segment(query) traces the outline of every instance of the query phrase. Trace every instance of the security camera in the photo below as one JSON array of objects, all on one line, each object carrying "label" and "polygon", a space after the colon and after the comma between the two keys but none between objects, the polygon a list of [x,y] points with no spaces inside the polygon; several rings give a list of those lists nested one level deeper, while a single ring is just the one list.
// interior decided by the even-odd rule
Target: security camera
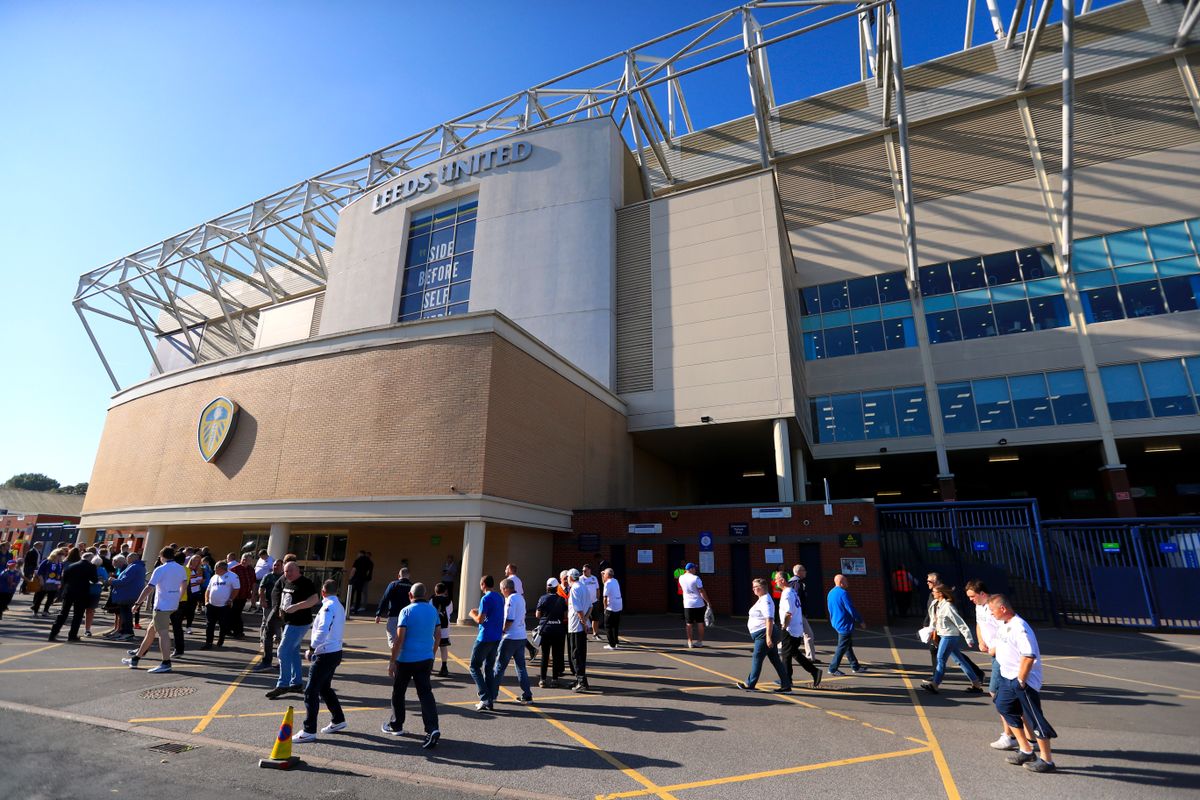
[{"label": "security camera", "polygon": [[861,520],[859,516],[858,515],[854,515],[852,519],[852,524],[856,525],[860,525],[861,524]]},{"label": "security camera", "polygon": [[449,489],[452,493],[456,493],[457,489],[456,485],[451,484],[453,485],[450,485]]}]

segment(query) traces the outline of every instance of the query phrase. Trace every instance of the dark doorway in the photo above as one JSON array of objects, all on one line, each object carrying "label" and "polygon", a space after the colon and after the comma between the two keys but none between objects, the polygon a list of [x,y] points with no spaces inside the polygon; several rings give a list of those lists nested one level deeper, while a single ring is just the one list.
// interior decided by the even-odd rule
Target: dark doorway
[{"label": "dark doorway", "polygon": [[[823,576],[820,558],[820,545],[816,543],[800,543],[799,548],[799,562],[807,569],[807,574],[804,584],[804,589],[801,599],[801,606],[806,619],[824,619],[827,615]],[[792,565],[787,565],[786,570],[790,574]]]},{"label": "dark doorway", "polygon": [[625,585],[627,576],[626,569],[626,547],[623,543],[610,545],[609,562],[608,566],[614,570],[614,577],[619,581],[621,586]]},{"label": "dark doorway", "polygon": [[732,607],[728,610],[731,614],[739,616],[746,615],[756,599],[751,586],[752,577],[750,565],[750,553],[748,544],[740,543],[732,543],[730,548],[731,589]]},{"label": "dark doorway", "polygon": [[682,597],[679,589],[678,580],[675,574],[677,570],[681,570],[685,562],[685,546],[680,543],[673,543],[667,545],[667,557],[664,572],[665,581],[668,597],[668,607],[671,611],[682,612]]}]

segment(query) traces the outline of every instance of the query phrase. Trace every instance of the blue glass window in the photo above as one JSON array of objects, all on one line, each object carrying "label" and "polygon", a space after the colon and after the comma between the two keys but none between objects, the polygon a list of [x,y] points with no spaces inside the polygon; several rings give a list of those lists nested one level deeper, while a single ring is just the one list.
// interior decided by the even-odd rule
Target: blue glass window
[{"label": "blue glass window", "polygon": [[924,296],[933,296],[950,293],[952,289],[948,264],[939,264],[919,268],[920,293]]},{"label": "blue glass window", "polygon": [[1114,267],[1143,262],[1151,260],[1143,229],[1137,229],[1105,236],[1111,261]]},{"label": "blue glass window", "polygon": [[1122,286],[1121,291],[1126,316],[1130,318],[1137,318],[1165,313],[1165,306],[1160,288],[1157,281],[1151,281]]},{"label": "blue glass window", "polygon": [[913,319],[909,317],[904,318],[887,320],[883,323],[884,335],[887,349],[892,350],[913,347],[918,345]]},{"label": "blue glass window", "polygon": [[1150,417],[1150,412],[1140,374],[1136,364],[1100,367],[1100,374],[1110,415],[1113,420],[1135,419]]},{"label": "blue glass window", "polygon": [[1049,426],[1054,424],[1054,416],[1051,408],[1045,375],[1039,373],[1027,375],[1011,376],[1009,381],[1013,410],[1017,425],[1022,428]]},{"label": "blue glass window", "polygon": [[926,314],[927,326],[931,343],[939,343],[955,341],[959,341],[963,338],[956,310],[949,310]]},{"label": "blue glass window", "polygon": [[903,272],[898,271],[877,276],[879,299],[880,303],[885,303],[910,300]]},{"label": "blue glass window", "polygon": [[1033,325],[1031,320],[1029,303],[1025,299],[1013,302],[999,303],[994,306],[995,321],[997,328],[1001,335],[1028,331],[1033,330]]},{"label": "blue glass window", "polygon": [[1122,319],[1125,315],[1115,287],[1106,287],[1081,292],[1081,298],[1086,321],[1090,323]]},{"label": "blue glass window", "polygon": [[1047,297],[1031,297],[1029,304],[1032,316],[1034,330],[1042,330],[1054,328],[1067,327],[1070,323],[1065,301],[1062,295]]},{"label": "blue glass window", "polygon": [[1102,236],[1075,242],[1071,258],[1073,272],[1087,272],[1096,270],[1109,269],[1110,265]]},{"label": "blue glass window", "polygon": [[931,435],[931,429],[924,389],[919,387],[896,388],[893,392],[898,420],[898,425],[901,437]]},{"label": "blue glass window", "polygon": [[812,413],[812,425],[815,437],[818,443],[826,443],[835,441],[834,432],[835,428],[831,398],[827,396],[814,397],[810,402]]},{"label": "blue glass window", "polygon": [[996,286],[1019,282],[1023,280],[1020,269],[1016,251],[1007,251],[1005,252],[986,256],[982,259],[986,276],[986,281],[989,286]]},{"label": "blue glass window", "polygon": [[1194,398],[1200,406],[1200,357],[1190,357],[1183,360],[1190,378]]},{"label": "blue glass window", "polygon": [[879,305],[879,298],[875,275],[847,281],[848,294],[851,307],[856,308]]},{"label": "blue glass window", "polygon": [[1145,229],[1149,241],[1152,255],[1157,260],[1168,259],[1180,256],[1191,255],[1194,251],[1185,223],[1177,222]]},{"label": "blue glass window", "polygon": [[806,360],[815,360],[917,346],[912,319],[912,307],[902,271],[875,276],[870,276],[799,289],[799,298]]},{"label": "blue glass window", "polygon": [[1054,261],[1051,248],[1047,246],[1028,248],[1016,251],[1016,255],[1024,281],[1033,281],[1057,276],[1057,268]]},{"label": "blue glass window", "polygon": [[1064,370],[1046,374],[1051,400],[1056,422],[1058,425],[1094,422],[1094,417],[1085,378],[1081,370]]},{"label": "blue glass window", "polygon": [[833,409],[835,436],[836,441],[856,441],[864,438],[864,431],[861,399],[858,393],[835,395],[830,399]]},{"label": "blue glass window", "polygon": [[971,381],[980,430],[1010,429],[1015,427],[1009,393],[1008,383],[1005,378]]},{"label": "blue glass window", "polygon": [[801,315],[814,315],[820,313],[819,287],[813,286],[800,289],[801,307]]},{"label": "blue glass window", "polygon": [[892,392],[887,390],[862,393],[862,399],[865,434],[867,439],[894,438],[900,436],[897,424]]},{"label": "blue glass window", "polygon": [[1155,417],[1164,417],[1196,414],[1196,407],[1182,363],[1178,358],[1164,361],[1142,362],[1141,367],[1149,397],[1152,411]]},{"label": "blue glass window", "polygon": [[969,382],[938,384],[939,398],[942,412],[944,429],[947,434],[974,431],[978,430],[978,426],[971,386]]},{"label": "blue glass window", "polygon": [[425,319],[466,312],[469,298],[478,200],[465,198],[446,203],[428,212],[421,212],[410,223],[405,260],[405,271],[402,281],[399,321]]},{"label": "blue glass window", "polygon": [[857,323],[853,329],[855,345],[855,352],[860,353],[877,352],[885,349],[883,328],[880,322]]},{"label": "blue glass window", "polygon": [[959,313],[962,329],[962,336],[964,340],[988,337],[997,335],[993,308],[989,305],[970,308],[960,308]]},{"label": "blue glass window", "polygon": [[987,284],[981,258],[968,258],[950,262],[949,267],[954,290],[958,292],[967,291],[985,287]]},{"label": "blue glass window", "polygon": [[824,346],[824,337],[822,331],[804,332],[803,337],[805,360],[817,360],[825,357]]},{"label": "blue glass window", "polygon": [[847,285],[845,281],[826,284],[819,287],[821,307],[823,312],[846,310],[849,306]]},{"label": "blue glass window", "polygon": [[834,357],[850,355],[854,354],[854,342],[852,329],[848,326],[824,330],[825,337],[826,357]]}]

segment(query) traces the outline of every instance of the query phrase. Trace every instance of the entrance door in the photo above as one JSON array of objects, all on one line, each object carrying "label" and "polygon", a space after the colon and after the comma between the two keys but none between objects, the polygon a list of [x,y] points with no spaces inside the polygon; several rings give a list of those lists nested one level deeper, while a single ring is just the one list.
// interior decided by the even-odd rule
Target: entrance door
[{"label": "entrance door", "polygon": [[[820,545],[815,543],[800,543],[799,548],[799,562],[807,569],[807,576],[805,580],[805,589],[801,598],[802,611],[807,619],[824,619],[827,615],[827,605],[825,601],[825,593],[820,557]],[[792,565],[787,565],[787,571],[790,575]]]},{"label": "entrance door", "polygon": [[671,611],[682,612],[682,596],[679,590],[678,581],[675,575],[676,571],[682,569],[685,563],[685,546],[680,543],[673,543],[667,545],[667,557],[664,571],[668,600],[668,607]]},{"label": "entrance door", "polygon": [[296,554],[298,563],[304,574],[319,587],[324,580],[332,578],[338,581],[340,586],[345,590],[343,578],[347,548],[347,534],[343,531],[329,532],[293,533],[289,538],[289,552]]},{"label": "entrance door", "polygon": [[615,578],[619,581],[621,586],[625,585],[627,576],[626,571],[626,547],[623,543],[610,545],[609,562],[609,567],[613,569]]},{"label": "entrance door", "polygon": [[745,615],[757,599],[751,587],[753,577],[751,573],[749,544],[744,543],[731,543],[730,548],[731,590],[732,606],[728,612],[738,616]]}]

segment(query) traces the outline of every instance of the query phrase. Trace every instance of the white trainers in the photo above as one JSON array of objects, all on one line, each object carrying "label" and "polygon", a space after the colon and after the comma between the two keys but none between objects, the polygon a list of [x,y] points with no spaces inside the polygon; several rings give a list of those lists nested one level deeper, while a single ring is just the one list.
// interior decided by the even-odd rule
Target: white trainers
[{"label": "white trainers", "polygon": [[617,649],[613,646],[606,643],[603,647],[604,650],[613,650]]},{"label": "white trainers", "polygon": [[292,737],[292,741],[296,743],[303,743],[316,741],[317,737],[316,733],[309,733],[301,730]]},{"label": "white trainers", "polygon": [[320,733],[326,734],[338,732],[345,729],[348,724],[346,721],[339,723],[330,723],[320,729]]},{"label": "white trainers", "polygon": [[1018,743],[1015,737],[1007,734],[1001,734],[1000,737],[989,745],[992,749],[1003,750],[1014,750],[1018,748]]}]

